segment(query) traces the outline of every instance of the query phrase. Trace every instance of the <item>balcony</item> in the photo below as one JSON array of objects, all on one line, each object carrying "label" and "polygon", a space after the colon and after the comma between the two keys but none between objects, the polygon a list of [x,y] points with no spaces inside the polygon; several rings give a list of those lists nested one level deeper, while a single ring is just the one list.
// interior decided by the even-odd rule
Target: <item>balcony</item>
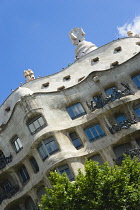
[{"label": "balcony", "polygon": [[11,186],[8,190],[9,191],[4,191],[1,193],[0,194],[0,204],[4,201],[2,200],[9,199],[16,194],[19,190],[19,185],[13,185],[15,186]]},{"label": "balcony", "polygon": [[123,90],[118,90],[115,88],[113,88],[112,93],[112,94],[108,96],[105,98],[104,98],[100,95],[95,96],[93,99],[94,100],[89,103],[90,102],[86,102],[87,106],[90,111],[94,111],[94,110],[102,108],[107,104],[111,102],[121,98],[128,95],[132,95],[134,94],[133,91],[132,92],[128,84],[121,83],[122,86],[126,88]]},{"label": "balcony", "polygon": [[114,160],[116,164],[117,165],[121,166],[122,162],[125,158],[124,154],[127,155],[129,155],[131,158],[136,157],[139,159],[140,162],[140,149],[136,148],[134,149],[125,150],[123,155],[122,155],[116,159]]},{"label": "balcony", "polygon": [[6,157],[3,155],[1,155],[0,158],[0,169],[1,169],[5,168],[8,163],[12,162],[12,155],[11,155],[7,157]]},{"label": "balcony", "polygon": [[115,134],[117,132],[121,130],[130,128],[132,124],[137,124],[135,123],[139,122],[139,118],[135,118],[134,116],[134,119],[129,118],[131,119],[127,119],[119,123],[112,125],[113,126],[108,128],[111,134]]}]

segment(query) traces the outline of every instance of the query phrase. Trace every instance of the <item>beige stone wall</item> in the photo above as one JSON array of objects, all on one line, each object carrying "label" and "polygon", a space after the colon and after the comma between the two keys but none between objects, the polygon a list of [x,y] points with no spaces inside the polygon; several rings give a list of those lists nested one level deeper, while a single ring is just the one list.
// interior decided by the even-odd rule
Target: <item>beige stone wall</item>
[{"label": "beige stone wall", "polygon": [[[116,124],[115,115],[121,113],[128,118],[132,117],[134,113],[133,108],[136,104],[140,103],[140,92],[131,78],[140,72],[140,57],[139,50],[140,46],[135,44],[139,38],[127,38],[112,42],[92,52],[76,62],[68,68],[63,71],[51,76],[38,79],[25,84],[24,87],[31,90],[16,101],[13,92],[13,100],[15,99],[12,111],[5,119],[5,126],[1,127],[0,138],[0,148],[3,152],[5,156],[12,154],[13,158],[12,162],[8,164],[4,169],[0,170],[0,180],[4,180],[4,177],[11,175],[15,184],[19,184],[21,190],[9,199],[4,200],[1,205],[1,209],[9,210],[12,205],[20,205],[20,209],[25,209],[24,204],[29,195],[35,203],[38,200],[37,191],[41,186],[51,187],[48,178],[49,172],[66,163],[76,177],[78,168],[84,169],[84,165],[85,157],[90,157],[99,153],[104,162],[108,161],[110,165],[114,164],[113,159],[116,158],[113,148],[117,145],[129,142],[133,148],[138,146],[135,140],[140,138],[140,122],[135,123],[128,129],[124,129],[112,135],[108,129],[111,125]],[[124,88],[120,82],[128,83],[134,94],[123,97],[107,104],[102,108],[90,111],[86,105],[86,101],[90,102],[96,94],[101,94],[106,97],[105,89],[115,86],[122,91]],[[60,150],[51,155],[43,161],[38,152],[37,148],[41,141],[52,136],[55,138]],[[47,125],[32,136],[27,125],[29,119],[39,114],[42,115]],[[99,123],[106,136],[97,140],[90,142],[84,131],[85,128]],[[73,120],[70,117],[66,109],[69,106],[80,102],[86,112],[86,114]],[[26,184],[22,183],[18,173],[18,169],[23,163],[29,173],[30,179]],[[75,131],[83,143],[83,147],[77,150],[72,143],[68,134]],[[11,141],[15,134],[22,141],[23,149],[17,153],[13,148]],[[71,74],[71,81],[65,81],[67,88],[61,91],[56,91],[57,87],[64,85],[62,81],[63,77]],[[39,172],[35,174],[29,160],[33,155],[39,166]],[[94,57],[100,57],[99,63],[94,65],[90,63]],[[48,81],[50,82],[50,87],[42,89],[42,84]],[[120,65],[110,68],[110,64],[118,60]],[[114,53],[114,49],[121,46],[122,50],[118,53]],[[10,102],[5,102],[1,108],[1,116],[3,116],[4,108],[5,104]],[[85,76],[82,82],[76,83],[79,77]],[[51,84],[52,80],[55,83],[56,87]],[[137,55],[133,55],[136,51]],[[10,97],[12,101],[12,94]],[[52,87],[53,89],[48,89]]]}]

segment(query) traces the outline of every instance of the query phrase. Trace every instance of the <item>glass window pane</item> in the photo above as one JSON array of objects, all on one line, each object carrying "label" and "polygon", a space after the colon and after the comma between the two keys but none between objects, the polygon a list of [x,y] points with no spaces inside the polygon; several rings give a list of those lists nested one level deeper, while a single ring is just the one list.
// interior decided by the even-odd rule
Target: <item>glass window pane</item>
[{"label": "glass window pane", "polygon": [[81,141],[77,138],[78,139],[73,140],[73,143],[76,148],[78,148],[82,146],[82,145]]},{"label": "glass window pane", "polygon": [[126,119],[124,115],[121,115],[115,118],[118,123],[120,123],[126,120]]},{"label": "glass window pane", "polygon": [[79,113],[80,115],[80,113],[84,113],[85,111],[80,103],[78,103],[77,106]]},{"label": "glass window pane", "polygon": [[75,138],[79,138],[78,137],[76,132],[73,132],[69,134],[69,135],[71,139],[72,140],[77,139]]},{"label": "glass window pane", "polygon": [[35,120],[33,123],[36,129],[38,129],[40,126],[38,120]]},{"label": "glass window pane", "polygon": [[76,117],[80,115],[80,113],[77,107],[77,105],[75,105],[71,107],[72,110],[75,116]]},{"label": "glass window pane", "polygon": [[12,186],[10,182],[10,181],[7,180],[3,185],[4,190],[7,192],[9,192]]},{"label": "glass window pane", "polygon": [[67,110],[71,118],[74,119],[75,117],[75,116],[72,109],[70,108],[71,107],[67,108]]},{"label": "glass window pane", "polygon": [[19,147],[20,148],[22,148],[22,144],[19,138],[17,140]]},{"label": "glass window pane", "polygon": [[32,134],[35,130],[35,128],[32,122],[29,126],[29,128]]},{"label": "glass window pane", "polygon": [[100,155],[98,154],[93,156],[92,156],[88,159],[94,160],[92,161],[97,161],[99,164],[100,165],[104,164],[103,163],[103,161]]},{"label": "glass window pane", "polygon": [[134,82],[138,88],[139,90],[140,88],[140,74],[138,75],[136,75],[136,76],[132,78]]},{"label": "glass window pane", "polygon": [[74,146],[76,147],[74,148],[78,148],[77,149],[82,146],[82,144],[76,132],[73,132],[69,134],[70,137],[72,141]]},{"label": "glass window pane", "polygon": [[105,135],[100,126],[101,125],[96,125],[96,129],[98,133],[100,136],[104,136]]},{"label": "glass window pane", "polygon": [[41,144],[38,149],[40,155],[42,159],[46,159],[44,158],[48,157],[47,152],[45,150],[44,146]]},{"label": "glass window pane", "polygon": [[53,141],[47,144],[46,145],[49,155],[50,154],[57,150],[58,150],[58,148],[55,142],[56,141]]},{"label": "glass window pane", "polygon": [[[70,170],[68,166],[69,165],[63,165],[65,166],[60,166],[58,169],[60,173],[61,174],[66,173],[66,174],[70,180],[73,180],[74,176],[73,178],[73,175]],[[64,169],[61,169],[62,168]]]},{"label": "glass window pane", "polygon": [[36,158],[32,158],[31,157],[30,162],[33,168],[35,173],[39,171],[39,167],[35,159]]},{"label": "glass window pane", "polygon": [[91,142],[92,141],[94,140],[94,137],[91,132],[90,129],[86,129],[85,132]]},{"label": "glass window pane", "polygon": [[95,139],[96,137],[96,139],[99,138],[99,134],[97,133],[96,126],[92,127],[91,126],[91,131]]},{"label": "glass window pane", "polygon": [[20,170],[20,174],[23,181],[24,182],[29,179],[29,175],[26,168],[25,167],[24,165]]},{"label": "glass window pane", "polygon": [[136,112],[137,117],[140,117],[140,108],[136,108],[135,110],[134,108],[135,114]]},{"label": "glass window pane", "polygon": [[[107,95],[108,96],[113,95],[114,97],[114,89],[118,89],[115,87],[115,86],[108,89],[105,91]],[[116,99],[113,97],[112,96],[111,101],[114,101]]]},{"label": "glass window pane", "polygon": [[112,94],[113,94],[113,89],[115,89],[113,88],[118,89],[114,86],[110,88],[105,91],[108,96]]},{"label": "glass window pane", "polygon": [[55,141],[51,141],[53,142],[50,142],[51,147],[54,151],[58,149],[58,147]]},{"label": "glass window pane", "polygon": [[125,143],[125,144],[120,145],[114,148],[114,151],[116,158],[121,157],[119,156],[123,155],[124,152],[129,149],[132,149],[131,145],[129,143]]},{"label": "glass window pane", "polygon": [[47,143],[49,144],[46,144],[46,148],[47,148],[49,154],[51,154],[53,152],[53,148],[51,147],[51,143]]},{"label": "glass window pane", "polygon": [[45,123],[42,117],[38,118],[38,120],[40,124],[40,126],[43,126]]},{"label": "glass window pane", "polygon": [[16,140],[15,139],[14,144],[16,151],[20,151],[18,150],[20,149]]}]

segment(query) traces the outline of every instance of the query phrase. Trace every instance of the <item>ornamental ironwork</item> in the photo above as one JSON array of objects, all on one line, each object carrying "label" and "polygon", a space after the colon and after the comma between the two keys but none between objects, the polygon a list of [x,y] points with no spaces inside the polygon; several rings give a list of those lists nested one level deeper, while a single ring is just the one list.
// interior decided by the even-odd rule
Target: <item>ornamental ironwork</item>
[{"label": "ornamental ironwork", "polygon": [[133,124],[136,124],[139,120],[137,117],[136,119],[134,115],[134,119],[129,118],[131,119],[127,119],[119,123],[112,125],[113,126],[108,128],[111,134],[114,134],[119,131],[123,129],[127,129],[131,127],[130,126]]},{"label": "ornamental ironwork", "polygon": [[125,158],[125,155],[128,155],[132,158],[137,157],[139,160],[140,162],[140,149],[138,148],[134,148],[136,149],[131,149],[125,150],[123,155],[119,156],[115,161],[116,164],[120,166],[121,166],[122,162]]},{"label": "ornamental ironwork", "polygon": [[114,87],[113,89],[112,87],[112,94],[108,96],[105,98],[103,98],[101,94],[94,97],[92,101],[90,103],[86,101],[87,106],[89,109],[89,110],[93,111],[97,109],[102,108],[107,104],[110,102],[114,101],[128,95],[133,95],[134,93],[130,88],[128,84],[122,83],[120,84],[126,89],[122,90],[119,90]]},{"label": "ornamental ironwork", "polygon": [[8,190],[8,192],[6,191],[2,191],[4,192],[0,193],[0,204],[4,201],[2,200],[9,199],[16,194],[19,190],[19,185],[13,185],[15,186],[11,186]]},{"label": "ornamental ironwork", "polygon": [[3,155],[0,156],[0,169],[1,169],[5,168],[8,163],[12,162],[12,156],[10,153],[10,156],[6,157]]}]

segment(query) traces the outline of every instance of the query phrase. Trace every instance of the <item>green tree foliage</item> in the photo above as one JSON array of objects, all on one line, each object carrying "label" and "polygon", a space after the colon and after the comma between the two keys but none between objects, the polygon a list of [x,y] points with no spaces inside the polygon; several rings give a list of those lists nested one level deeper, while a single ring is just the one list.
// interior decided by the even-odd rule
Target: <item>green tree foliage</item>
[{"label": "green tree foliage", "polygon": [[83,173],[79,170],[78,176],[74,182],[70,182],[67,177],[66,174],[60,175],[56,172],[51,172],[50,178],[52,185],[51,189],[46,188],[46,194],[42,196],[42,200],[40,206],[41,210],[140,210],[140,164],[136,158],[131,159],[128,157],[126,157],[121,166],[117,166],[111,167],[106,163],[100,167],[97,162],[90,161],[86,161],[85,168],[85,173]]}]

